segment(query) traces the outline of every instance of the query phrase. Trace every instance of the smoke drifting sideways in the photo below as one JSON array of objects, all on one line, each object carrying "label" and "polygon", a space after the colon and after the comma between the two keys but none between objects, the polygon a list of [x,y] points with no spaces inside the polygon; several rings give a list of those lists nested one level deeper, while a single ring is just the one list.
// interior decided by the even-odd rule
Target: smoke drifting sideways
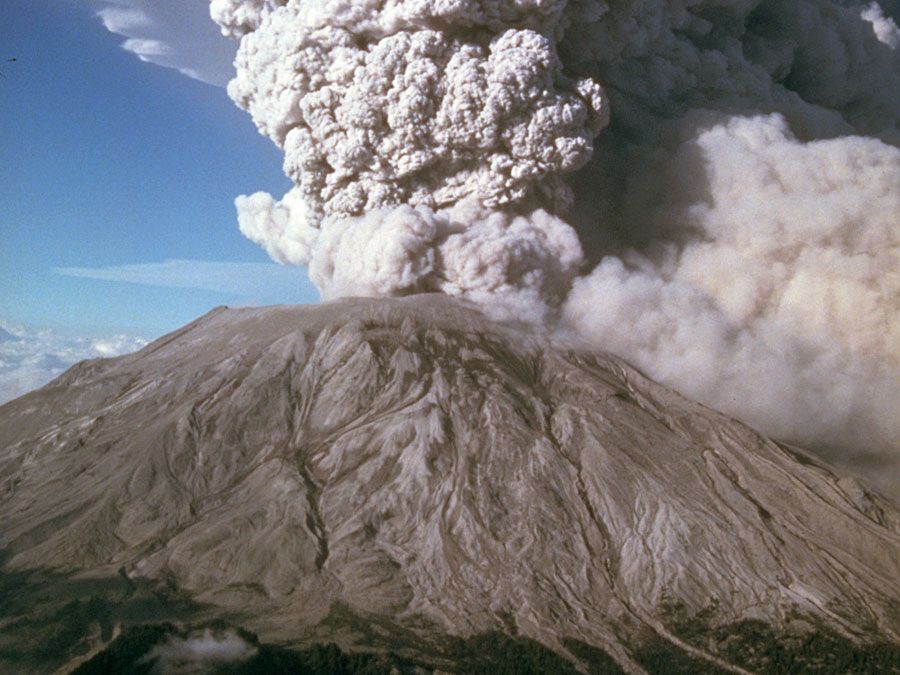
[{"label": "smoke drifting sideways", "polygon": [[781,439],[809,447],[897,496],[900,478],[900,91],[900,3],[842,0],[411,0],[211,0],[211,14],[226,34],[241,40],[229,94],[285,153],[285,170],[296,186],[281,199],[262,193],[237,198],[240,230],[281,263],[306,265],[324,297],[401,295],[439,291],[476,302],[495,316],[528,320],[560,337],[617,353],[658,380]]}]

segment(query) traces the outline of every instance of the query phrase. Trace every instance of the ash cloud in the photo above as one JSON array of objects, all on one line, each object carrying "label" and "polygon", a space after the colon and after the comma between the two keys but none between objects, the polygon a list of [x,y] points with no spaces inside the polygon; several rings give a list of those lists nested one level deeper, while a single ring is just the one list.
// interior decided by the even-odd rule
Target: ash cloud
[{"label": "ash cloud", "polygon": [[296,185],[282,200],[260,193],[237,200],[241,230],[280,262],[305,265],[324,296],[405,294],[435,290],[476,301],[494,314],[522,317],[624,357],[655,378],[782,439],[809,446],[893,491],[900,433],[900,246],[900,38],[897,2],[738,0],[529,0],[368,0],[364,2],[281,0],[213,0],[210,12],[226,34],[241,40],[229,94],[285,152],[285,170]]}]

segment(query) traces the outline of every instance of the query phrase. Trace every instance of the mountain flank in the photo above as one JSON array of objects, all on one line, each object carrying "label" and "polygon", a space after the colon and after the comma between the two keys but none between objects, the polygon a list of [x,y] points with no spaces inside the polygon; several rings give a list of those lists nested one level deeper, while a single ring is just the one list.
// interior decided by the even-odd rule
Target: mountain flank
[{"label": "mountain flank", "polygon": [[189,628],[146,629],[153,625],[232,625],[259,642],[297,654],[330,643],[343,655],[392,655],[389,668],[479,672],[466,658],[508,648],[527,659],[557,659],[580,672],[780,672],[783,665],[819,672],[845,672],[851,667],[900,669],[900,514],[893,503],[806,455],[662,387],[613,356],[580,351],[487,319],[474,308],[440,295],[400,299],[350,299],[312,307],[220,308],[132,355],[82,362],[49,385],[0,407],[0,669],[67,672],[134,630],[151,630],[153,637]]}]

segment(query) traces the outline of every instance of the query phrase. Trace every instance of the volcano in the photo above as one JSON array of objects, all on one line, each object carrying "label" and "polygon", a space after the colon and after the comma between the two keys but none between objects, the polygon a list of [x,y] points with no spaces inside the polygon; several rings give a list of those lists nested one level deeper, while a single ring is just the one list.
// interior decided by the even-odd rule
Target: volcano
[{"label": "volcano", "polygon": [[[900,513],[893,503],[809,456],[653,382],[614,356],[585,351],[486,318],[473,307],[446,297],[425,295],[398,299],[347,299],[312,307],[220,308],[131,355],[82,362],[45,387],[0,407],[0,666],[4,672],[46,672],[84,666],[137,627],[158,624],[235,626],[288,653],[328,643],[344,654],[390,655],[394,670],[477,672],[494,648],[581,672],[777,672],[784,666],[819,671],[900,667]],[[517,672],[551,672],[523,665]]]}]

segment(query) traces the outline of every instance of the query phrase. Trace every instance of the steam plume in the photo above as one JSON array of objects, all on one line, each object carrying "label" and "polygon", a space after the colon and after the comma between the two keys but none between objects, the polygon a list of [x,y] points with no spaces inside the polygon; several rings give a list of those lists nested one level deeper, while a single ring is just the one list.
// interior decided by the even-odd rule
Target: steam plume
[{"label": "steam plume", "polygon": [[900,36],[897,3],[844,0],[395,0],[212,0],[212,17],[241,43],[229,94],[285,152],[285,170],[296,186],[280,200],[262,193],[237,199],[240,229],[281,262],[305,265],[325,297],[440,291],[479,302],[491,312],[529,318],[624,356],[660,380],[789,441],[810,445],[859,470],[868,462],[874,479],[890,491],[884,467],[896,467],[900,430],[900,246]]}]

